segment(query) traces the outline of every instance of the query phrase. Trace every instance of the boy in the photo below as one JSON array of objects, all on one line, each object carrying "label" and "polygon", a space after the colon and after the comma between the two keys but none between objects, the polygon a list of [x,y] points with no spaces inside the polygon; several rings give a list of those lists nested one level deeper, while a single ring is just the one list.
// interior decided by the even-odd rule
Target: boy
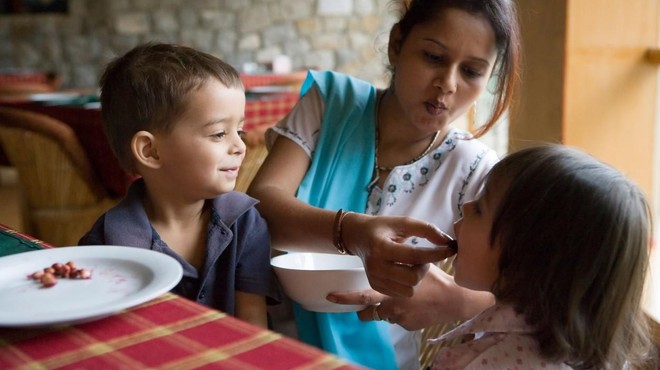
[{"label": "boy", "polygon": [[242,139],[245,103],[245,95],[239,75],[233,67],[210,55],[187,47],[165,44],[148,43],[137,47],[110,63],[101,78],[101,100],[105,131],[113,151],[124,169],[142,177],[132,184],[125,198],[116,206],[100,217],[89,232],[80,239],[80,245],[104,244],[121,245],[151,249],[170,255],[178,260],[184,268],[184,276],[173,292],[263,327],[267,327],[266,298],[276,302],[280,297],[270,263],[270,240],[266,223],[255,208],[256,200],[242,193],[232,192],[246,148]]}]

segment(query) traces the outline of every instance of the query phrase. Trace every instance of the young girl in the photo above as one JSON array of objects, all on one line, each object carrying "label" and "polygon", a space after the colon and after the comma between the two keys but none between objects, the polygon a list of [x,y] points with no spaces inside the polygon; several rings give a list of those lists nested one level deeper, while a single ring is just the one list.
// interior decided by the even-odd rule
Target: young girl
[{"label": "young girl", "polygon": [[648,360],[650,345],[640,304],[647,267],[652,226],[649,207],[641,191],[620,172],[577,150],[562,146],[543,146],[519,151],[506,157],[491,170],[481,197],[463,206],[463,218],[454,224],[459,250],[454,261],[456,283],[467,288],[492,292],[496,298],[496,304],[433,342],[455,339],[458,344],[439,350],[433,369],[498,368],[570,368],[621,369],[625,364],[636,365]]}]

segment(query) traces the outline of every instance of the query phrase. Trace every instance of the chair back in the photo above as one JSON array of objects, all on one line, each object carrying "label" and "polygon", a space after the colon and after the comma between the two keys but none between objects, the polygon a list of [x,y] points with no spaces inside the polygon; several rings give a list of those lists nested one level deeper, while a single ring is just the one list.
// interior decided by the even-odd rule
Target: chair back
[{"label": "chair back", "polygon": [[75,245],[83,234],[102,213],[113,204],[101,186],[86,155],[73,130],[63,122],[41,114],[12,108],[0,107],[0,142],[12,166],[17,169],[22,192],[25,198],[26,226],[33,235],[55,245]]},{"label": "chair back", "polygon": [[[421,333],[422,337],[419,356],[420,366],[421,369],[430,369],[432,366],[437,353],[444,347],[451,346],[459,343],[461,338],[455,338],[444,343],[430,344],[427,340],[436,338],[450,331],[460,324],[460,322],[455,322],[438,324],[422,329]],[[441,262],[437,265],[443,270],[452,276],[454,272],[452,263],[454,258],[452,257]]]},{"label": "chair back", "polygon": [[245,157],[239,171],[234,190],[241,192],[246,192],[252,180],[263,163],[268,154],[268,151],[263,138],[263,130],[258,129],[249,133],[245,141],[247,148]]}]

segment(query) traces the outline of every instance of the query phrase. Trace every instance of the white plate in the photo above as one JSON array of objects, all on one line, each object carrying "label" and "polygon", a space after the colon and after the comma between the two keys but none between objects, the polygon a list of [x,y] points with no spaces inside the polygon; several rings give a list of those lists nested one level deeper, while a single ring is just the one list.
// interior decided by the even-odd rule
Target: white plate
[{"label": "white plate", "polygon": [[83,94],[77,93],[39,93],[37,94],[33,94],[29,95],[29,99],[33,101],[39,102],[58,101],[68,101],[79,97]]},{"label": "white plate", "polygon": [[85,103],[83,107],[87,109],[100,109],[101,107],[101,103],[99,102],[92,102],[88,103]]},{"label": "white plate", "polygon": [[[76,246],[74,247],[60,247],[16,254],[0,258],[0,326],[19,327],[44,326],[58,324],[70,324],[96,320],[155,298],[173,288],[182,278],[182,268],[179,262],[165,254],[145,249],[117,246]],[[57,262],[64,263],[74,261],[78,268],[85,268],[91,270],[91,280],[58,278],[57,284],[49,288],[43,288],[40,283],[27,277],[31,273],[41,270]]]},{"label": "white plate", "polygon": [[250,88],[246,90],[247,93],[258,94],[272,94],[288,92],[294,91],[291,86],[281,85],[265,85],[263,86],[255,86]]}]

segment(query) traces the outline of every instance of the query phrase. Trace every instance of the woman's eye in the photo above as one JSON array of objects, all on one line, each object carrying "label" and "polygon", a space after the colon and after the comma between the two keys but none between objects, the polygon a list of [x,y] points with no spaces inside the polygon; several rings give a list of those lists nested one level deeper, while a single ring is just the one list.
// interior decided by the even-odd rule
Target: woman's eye
[{"label": "woman's eye", "polygon": [[482,76],[483,74],[478,70],[468,67],[464,67],[463,70],[465,75],[469,78],[478,78]]},{"label": "woman's eye", "polygon": [[427,52],[424,52],[424,57],[428,60],[436,63],[443,62],[445,58],[441,55],[439,55]]}]

